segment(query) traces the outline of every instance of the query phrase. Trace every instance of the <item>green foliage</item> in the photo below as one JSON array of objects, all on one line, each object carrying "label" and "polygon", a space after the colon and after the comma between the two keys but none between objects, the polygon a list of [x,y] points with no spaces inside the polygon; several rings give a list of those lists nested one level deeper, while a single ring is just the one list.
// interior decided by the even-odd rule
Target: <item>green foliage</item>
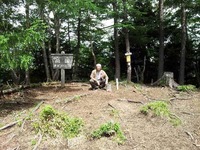
[{"label": "green foliage", "polygon": [[33,146],[37,144],[35,143],[37,143],[35,139],[31,141],[31,145]]},{"label": "green foliage", "polygon": [[154,115],[159,116],[169,116],[170,112],[168,106],[168,104],[166,102],[162,101],[155,101],[157,102],[152,102],[142,107],[140,111],[144,114],[146,115],[151,111],[152,111]]},{"label": "green foliage", "polygon": [[100,128],[92,132],[92,136],[93,138],[97,138],[106,137],[115,136],[115,140],[120,144],[123,144],[124,143],[126,139],[123,133],[119,124],[119,123],[108,122],[108,123],[103,124],[99,127]]},{"label": "green foliage", "polygon": [[151,112],[154,114],[152,115],[164,117],[168,119],[169,119],[169,121],[174,125],[172,126],[177,126],[181,124],[181,121],[176,115],[172,114],[167,103],[163,101],[155,101],[157,102],[153,102],[149,103],[146,105],[140,108],[142,109],[140,109],[141,113],[142,113],[146,115],[147,115]]},{"label": "green foliage", "polygon": [[52,137],[56,137],[60,135],[64,136],[66,138],[72,138],[77,136],[82,130],[81,130],[83,126],[83,121],[79,118],[71,117],[64,113],[60,113],[51,106],[49,105],[48,105],[44,107],[40,113],[40,117],[39,121],[33,123],[33,126],[36,132],[42,131],[41,132],[44,134],[48,135]]},{"label": "green foliage", "polygon": [[178,86],[177,89],[179,91],[185,92],[190,91],[195,91],[196,90],[196,86],[192,85],[180,85],[182,86]]}]

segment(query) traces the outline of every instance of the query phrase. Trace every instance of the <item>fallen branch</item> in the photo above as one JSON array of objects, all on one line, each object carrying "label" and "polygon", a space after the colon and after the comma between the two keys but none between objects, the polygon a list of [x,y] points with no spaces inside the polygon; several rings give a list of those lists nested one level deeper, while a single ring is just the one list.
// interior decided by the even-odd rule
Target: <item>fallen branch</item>
[{"label": "fallen branch", "polygon": [[[43,101],[41,101],[41,102],[37,104],[37,106],[31,111],[31,115],[32,114],[38,110],[40,106],[45,102]],[[23,121],[21,128],[22,131],[24,128],[25,123],[28,117],[28,116],[24,118]]]},{"label": "fallen branch", "polygon": [[7,141],[2,144],[2,145],[6,145],[6,144],[10,143],[10,141],[17,135],[15,134],[11,136]]},{"label": "fallen branch", "polygon": [[15,121],[4,126],[0,128],[0,132],[2,130],[4,130],[11,127],[15,125],[24,119],[20,119],[20,120]]},{"label": "fallen branch", "polygon": [[37,143],[33,149],[33,150],[37,150],[37,149],[40,144],[42,140],[42,134],[40,132],[39,137],[39,139]]},{"label": "fallen branch", "polygon": [[190,132],[186,131],[185,132],[189,137],[190,135],[191,140],[195,141],[194,140],[194,138]]},{"label": "fallen branch", "polygon": [[38,87],[42,85],[40,84],[32,84],[30,85],[21,85],[17,87],[5,90],[2,91],[2,94],[8,94],[20,91],[20,90],[29,88]]},{"label": "fallen branch", "polygon": [[127,99],[116,99],[119,101],[126,101],[132,103],[136,103],[145,104],[141,101],[138,101]]},{"label": "fallen branch", "polygon": [[200,147],[200,143],[199,145],[197,140],[195,140],[195,143],[193,143],[196,147]]},{"label": "fallen branch", "polygon": [[116,109],[112,104],[108,103],[108,106],[113,107],[111,108]]},{"label": "fallen branch", "polygon": [[[20,119],[11,123],[8,124],[0,128],[0,132],[2,130],[4,130],[11,127],[24,120],[27,120],[25,119],[29,116],[27,116],[22,119]],[[36,109],[33,109],[32,113],[36,111],[41,105],[43,102],[42,100],[35,108]]]},{"label": "fallen branch", "polygon": [[189,115],[195,115],[193,113],[187,112],[181,112],[181,113]]},{"label": "fallen branch", "polygon": [[20,146],[19,144],[18,146],[13,149],[14,150],[19,150]]}]

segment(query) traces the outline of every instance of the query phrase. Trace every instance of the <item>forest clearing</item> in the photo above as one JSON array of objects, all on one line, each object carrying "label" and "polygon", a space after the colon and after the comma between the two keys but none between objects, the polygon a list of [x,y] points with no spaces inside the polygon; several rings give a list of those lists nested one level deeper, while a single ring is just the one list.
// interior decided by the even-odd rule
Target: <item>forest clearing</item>
[{"label": "forest clearing", "polygon": [[[155,87],[137,84],[125,84],[122,81],[117,91],[114,82],[112,84],[112,92],[108,92],[104,90],[88,90],[90,86],[86,83],[78,83],[76,82],[66,83],[64,88],[61,88],[59,83],[53,83],[46,83],[41,86],[29,89],[22,90],[18,92],[7,95],[0,99],[0,136],[1,150],[15,150],[19,149],[26,150],[33,149],[46,150],[44,149],[61,150],[70,149],[74,150],[78,149],[85,150],[113,150],[111,149],[128,150],[132,149],[139,150],[159,149],[181,150],[196,150],[200,149],[200,91],[190,91],[186,92],[180,91],[166,87]],[[83,124],[79,133],[75,137],[67,138],[59,134],[55,138],[43,131],[35,132],[33,123],[38,122],[42,111],[47,105],[60,112],[68,114],[71,117],[76,117],[81,119]],[[144,114],[141,112],[142,107],[147,105],[152,102],[157,102],[157,101],[166,103],[168,105],[170,112],[180,119],[178,123],[172,121],[164,115],[158,116],[152,113]],[[98,138],[92,138],[92,132],[96,130],[103,124],[109,122],[117,123],[125,138],[120,142],[116,140],[117,134],[103,135]],[[17,121],[17,123],[12,123]]]}]

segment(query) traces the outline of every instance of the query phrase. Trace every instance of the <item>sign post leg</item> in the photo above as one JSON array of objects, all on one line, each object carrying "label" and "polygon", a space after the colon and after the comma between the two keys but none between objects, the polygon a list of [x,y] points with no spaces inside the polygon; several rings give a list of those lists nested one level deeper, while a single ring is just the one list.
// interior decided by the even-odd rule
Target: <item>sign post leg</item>
[{"label": "sign post leg", "polygon": [[65,85],[65,69],[61,69],[61,87],[64,87]]}]

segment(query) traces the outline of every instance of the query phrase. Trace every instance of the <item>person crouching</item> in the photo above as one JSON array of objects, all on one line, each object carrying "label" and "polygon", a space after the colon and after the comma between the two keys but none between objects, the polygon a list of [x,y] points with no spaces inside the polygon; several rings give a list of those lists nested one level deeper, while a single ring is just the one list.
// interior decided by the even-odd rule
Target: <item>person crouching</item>
[{"label": "person crouching", "polygon": [[102,67],[101,64],[97,64],[95,69],[91,72],[90,79],[91,77],[90,82],[92,91],[93,90],[100,88],[101,89],[105,87],[108,83],[108,77],[105,71],[101,69],[103,68]]}]

